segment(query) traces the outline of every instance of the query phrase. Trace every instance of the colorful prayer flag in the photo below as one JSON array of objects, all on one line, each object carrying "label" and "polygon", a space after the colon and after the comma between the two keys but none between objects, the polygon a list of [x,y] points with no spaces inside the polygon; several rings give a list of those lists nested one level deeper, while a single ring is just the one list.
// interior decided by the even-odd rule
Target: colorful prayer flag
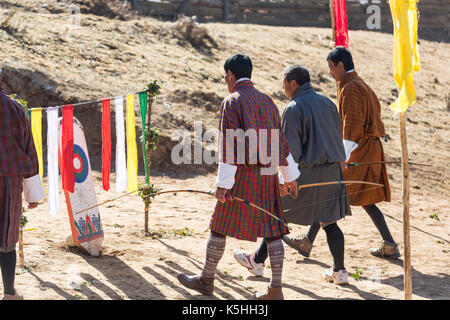
[{"label": "colorful prayer flag", "polygon": [[143,131],[142,148],[143,157],[145,172],[145,180],[146,184],[149,184],[149,173],[147,161],[146,139],[146,125],[147,111],[147,107],[148,101],[147,92],[142,92],[139,94],[140,106],[140,110],[142,122],[142,133]]},{"label": "colorful prayer flag", "polygon": [[348,48],[349,41],[348,32],[348,25],[346,7],[346,0],[333,0],[334,13],[335,23],[335,46],[344,46]]},{"label": "colorful prayer flag", "polygon": [[109,181],[110,175],[111,150],[111,135],[110,112],[110,101],[111,100],[107,99],[102,101],[102,178],[103,188],[106,192],[110,189],[110,185]]},{"label": "colorful prayer flag", "polygon": [[399,89],[398,99],[391,105],[392,110],[397,113],[406,111],[408,107],[416,102],[416,94],[414,86],[414,80],[413,73],[420,70],[420,64],[419,53],[417,45],[418,14],[417,5],[417,0],[389,0],[393,22],[394,32],[394,75],[396,84]]},{"label": "colorful prayer flag", "polygon": [[128,191],[132,192],[133,191],[137,190],[138,186],[137,175],[138,166],[137,151],[136,137],[135,124],[134,101],[134,94],[127,96],[127,106],[126,113],[127,121],[126,119],[127,141],[127,171]]},{"label": "colorful prayer flag", "polygon": [[116,97],[115,100],[115,113],[116,135],[116,192],[124,192],[127,188],[127,173],[125,151],[125,129],[123,111],[123,97]]},{"label": "colorful prayer flag", "polygon": [[58,108],[57,107],[53,108],[47,108],[47,160],[48,182],[48,203],[49,211],[51,215],[56,215],[56,213],[59,209],[59,197],[58,174]]},{"label": "colorful prayer flag", "polygon": [[62,132],[62,171],[62,181],[63,189],[69,192],[73,193],[74,191],[75,182],[73,162],[74,139],[73,134],[73,105],[67,105],[62,107],[63,111]]},{"label": "colorful prayer flag", "polygon": [[39,168],[39,172],[41,179],[41,183],[43,180],[43,163],[42,130],[42,108],[35,108],[31,110],[31,126],[32,134],[36,151],[38,158]]}]

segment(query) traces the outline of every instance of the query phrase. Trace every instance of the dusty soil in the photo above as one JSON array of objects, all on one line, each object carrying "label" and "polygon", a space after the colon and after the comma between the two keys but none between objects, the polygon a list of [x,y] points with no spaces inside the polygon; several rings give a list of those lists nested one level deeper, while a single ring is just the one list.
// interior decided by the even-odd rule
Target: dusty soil
[{"label": "dusty soil", "polygon": [[[175,166],[170,163],[171,135],[178,128],[192,130],[194,121],[202,120],[204,129],[218,127],[218,106],[227,93],[223,77],[223,61],[233,53],[244,52],[252,58],[254,65],[253,79],[257,88],[271,95],[282,112],[286,102],[281,87],[281,73],[288,64],[303,64],[310,70],[315,88],[335,101],[336,88],[327,68],[326,57],[330,49],[330,29],[234,25],[217,23],[202,25],[214,41],[197,44],[180,35],[174,23],[139,17],[125,12],[103,11],[88,5],[89,1],[8,1],[0,2],[0,60],[6,91],[17,93],[29,101],[31,106],[51,106],[99,99],[140,91],[151,78],[163,80],[162,92],[153,103],[152,122],[163,130],[162,142],[154,157],[152,182],[166,190],[184,188],[213,189],[216,168],[212,166]],[[30,221],[27,227],[38,229],[25,233],[25,252],[26,268],[19,268],[16,283],[27,299],[207,299],[180,286],[175,278],[176,272],[198,273],[203,264],[208,224],[214,205],[213,199],[202,195],[162,195],[152,203],[150,221],[154,237],[144,237],[143,203],[136,195],[102,206],[101,213],[105,235],[102,258],[94,258],[64,245],[70,230],[64,199],[61,194],[61,208],[56,217],[49,216],[46,199],[37,209],[25,213]],[[450,231],[448,210],[450,190],[448,180],[450,121],[447,100],[450,82],[450,44],[420,40],[422,70],[415,75],[418,102],[408,110],[408,146],[411,161],[433,165],[430,167],[411,166],[411,233],[414,299],[450,299],[449,252]],[[310,258],[306,259],[287,247],[283,274],[284,290],[286,299],[403,299],[402,258],[397,261],[378,259],[369,255],[369,248],[378,244],[380,237],[368,216],[359,208],[353,207],[353,215],[340,223],[346,238],[346,268],[355,275],[348,286],[339,287],[323,282],[320,274],[332,264],[323,231],[319,234]],[[386,135],[383,141],[387,159],[401,159],[398,119],[388,107],[396,95],[392,72],[392,35],[362,31],[350,31],[350,44],[359,74],[373,87],[382,104]],[[253,251],[257,244],[228,239],[226,251],[219,266],[215,299],[248,299],[255,290],[263,290],[269,281],[270,269],[266,270],[264,278],[257,278],[235,263],[232,254],[234,247]],[[116,196],[113,173],[110,193],[101,190],[101,112],[99,107],[75,109],[75,116],[80,119],[85,128],[99,202]],[[401,167],[392,164],[388,169],[392,190],[392,202],[380,204],[395,239],[403,251],[401,189]],[[74,4],[82,7],[77,26],[67,8]],[[293,226],[293,234],[305,233],[305,228]],[[81,284],[76,291],[70,281]],[[81,279],[73,278],[78,271]]]}]

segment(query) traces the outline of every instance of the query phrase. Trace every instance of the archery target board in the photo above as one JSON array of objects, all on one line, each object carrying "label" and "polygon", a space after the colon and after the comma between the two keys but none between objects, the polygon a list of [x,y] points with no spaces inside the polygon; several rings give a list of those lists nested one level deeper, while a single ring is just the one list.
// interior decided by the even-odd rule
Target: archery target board
[{"label": "archery target board", "polygon": [[[78,214],[78,212],[92,206],[97,205],[96,195],[92,178],[88,151],[83,128],[80,122],[74,117],[73,122],[74,152],[73,150],[73,168],[75,179],[74,194],[64,190],[71,229],[74,243],[79,245],[85,249],[93,256],[99,256],[101,253],[101,246],[104,236],[99,209],[98,207],[89,210]],[[59,118],[58,136],[59,140],[59,160],[61,169],[61,160],[62,118]]]}]

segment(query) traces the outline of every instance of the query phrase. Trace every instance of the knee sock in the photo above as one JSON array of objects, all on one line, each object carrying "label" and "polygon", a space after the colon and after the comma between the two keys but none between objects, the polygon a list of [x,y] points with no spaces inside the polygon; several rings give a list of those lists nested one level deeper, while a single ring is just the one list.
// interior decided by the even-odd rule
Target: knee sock
[{"label": "knee sock", "polygon": [[341,230],[336,223],[324,227],[326,233],[328,245],[333,258],[334,263],[333,267],[333,271],[345,270],[344,263],[344,236]]},{"label": "knee sock", "polygon": [[312,245],[320,229],[320,225],[318,222],[314,222],[309,228],[307,234],[306,234]]},{"label": "knee sock", "polygon": [[267,243],[265,239],[264,238],[259,247],[255,253],[255,256],[254,261],[257,263],[264,263],[268,256],[267,247]]},{"label": "knee sock", "polygon": [[284,255],[284,247],[281,238],[277,238],[272,240],[266,240],[267,244],[270,261],[271,269],[271,273],[270,288],[281,288],[282,278],[283,263]]},{"label": "knee sock", "polygon": [[2,276],[4,290],[4,294],[15,295],[14,282],[15,278],[16,258],[16,250],[6,253],[0,253],[0,264]]},{"label": "knee sock", "polygon": [[226,241],[226,237],[217,233],[211,232],[209,238],[207,242],[206,254],[204,267],[201,273],[201,278],[210,279],[214,279],[215,272],[218,264],[223,255],[225,249]]},{"label": "knee sock", "polygon": [[372,220],[379,232],[383,239],[384,240],[392,243],[396,243],[395,242],[391,234],[387,225],[384,217],[383,214],[376,205],[371,205],[367,206],[363,206],[363,208],[368,214]]}]

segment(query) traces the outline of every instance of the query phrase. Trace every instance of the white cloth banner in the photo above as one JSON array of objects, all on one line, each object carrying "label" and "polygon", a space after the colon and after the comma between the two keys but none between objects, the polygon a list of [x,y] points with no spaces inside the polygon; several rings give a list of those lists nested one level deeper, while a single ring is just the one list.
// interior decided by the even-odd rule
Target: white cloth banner
[{"label": "white cloth banner", "polygon": [[48,108],[47,111],[47,153],[48,175],[48,203],[49,211],[51,215],[55,215],[59,209],[59,201],[58,168],[58,108]]},{"label": "white cloth banner", "polygon": [[115,100],[115,112],[116,134],[116,192],[123,192],[127,190],[127,176],[125,142],[125,130],[123,108],[124,101],[123,97],[116,97]]}]

